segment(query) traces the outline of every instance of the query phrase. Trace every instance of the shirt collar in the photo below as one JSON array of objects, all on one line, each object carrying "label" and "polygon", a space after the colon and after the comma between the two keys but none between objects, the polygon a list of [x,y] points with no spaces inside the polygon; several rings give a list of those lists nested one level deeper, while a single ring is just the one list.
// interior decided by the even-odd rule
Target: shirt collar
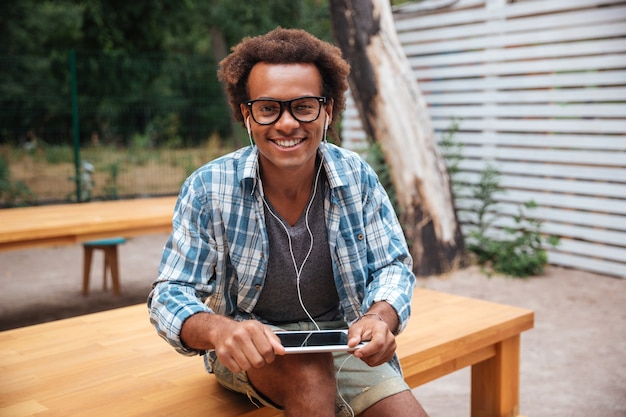
[{"label": "shirt collar", "polygon": [[[345,179],[347,174],[344,166],[341,162],[341,155],[337,146],[332,144],[325,143],[321,143],[318,149],[318,153],[321,157],[323,166],[326,173],[328,183],[330,188],[343,187],[346,183]],[[257,146],[248,146],[240,150],[240,162],[238,172],[238,176],[245,188],[249,187],[252,194],[259,183],[259,154]]]}]

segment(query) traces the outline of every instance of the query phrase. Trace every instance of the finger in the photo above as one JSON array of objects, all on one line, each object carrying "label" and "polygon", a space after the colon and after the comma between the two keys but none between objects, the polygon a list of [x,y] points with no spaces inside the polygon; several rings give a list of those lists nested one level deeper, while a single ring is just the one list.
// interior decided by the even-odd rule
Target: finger
[{"label": "finger", "polygon": [[268,327],[268,330],[266,330],[266,336],[270,343],[272,347],[273,351],[275,355],[285,355],[286,353],[285,349],[281,342],[279,337],[272,331]]},{"label": "finger", "polygon": [[275,359],[276,354],[284,354],[285,352],[280,340],[272,331],[269,327],[259,323],[261,325],[256,329],[254,329],[252,341],[254,348],[250,352],[249,361],[257,368],[273,362]]},{"label": "finger", "polygon": [[255,366],[255,361],[257,364],[260,357],[259,354],[256,360],[250,348],[241,344],[239,347],[225,348],[215,351],[222,362],[222,363],[235,373],[243,371],[246,371]]},{"label": "finger", "polygon": [[361,326],[353,326],[348,329],[348,346],[352,348],[356,346],[363,341],[370,341],[372,338],[372,332],[368,329]]},{"label": "finger", "polygon": [[272,345],[265,334],[267,326],[251,320],[245,322],[241,322],[237,326],[216,350],[219,357],[229,361],[229,369],[239,368],[241,370],[248,370],[252,368],[259,368],[273,361],[275,357]]},{"label": "finger", "polygon": [[355,356],[363,360],[371,366],[377,365],[388,361],[394,354],[396,347],[395,337],[386,331],[384,332],[374,332],[372,339],[366,346],[355,351]]},{"label": "finger", "polygon": [[354,335],[352,336],[350,336],[348,340],[348,346],[351,348],[353,348],[357,346],[362,340],[360,336]]},{"label": "finger", "polygon": [[370,366],[377,366],[386,362],[393,356],[393,354],[389,355],[388,352],[377,351],[371,354],[365,354],[357,350],[355,352],[355,356],[362,360]]},{"label": "finger", "polygon": [[242,371],[244,371],[243,370],[232,356],[227,354],[221,354],[216,351],[216,353],[221,363],[232,372],[234,373],[238,373]]}]

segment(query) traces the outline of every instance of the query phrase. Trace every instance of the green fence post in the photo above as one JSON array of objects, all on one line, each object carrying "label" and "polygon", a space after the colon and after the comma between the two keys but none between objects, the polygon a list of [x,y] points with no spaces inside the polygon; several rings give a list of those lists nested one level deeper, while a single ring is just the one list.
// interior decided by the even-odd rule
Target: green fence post
[{"label": "green fence post", "polygon": [[77,202],[81,202],[81,187],[80,152],[79,116],[78,109],[77,77],[76,72],[76,63],[75,50],[71,49],[69,53],[71,78],[71,100],[72,110],[73,132],[74,161],[75,163],[75,177]]}]

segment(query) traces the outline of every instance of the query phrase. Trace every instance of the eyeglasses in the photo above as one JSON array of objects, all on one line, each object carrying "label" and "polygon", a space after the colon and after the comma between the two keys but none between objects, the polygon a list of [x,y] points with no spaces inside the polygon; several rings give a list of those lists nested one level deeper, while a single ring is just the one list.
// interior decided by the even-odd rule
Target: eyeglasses
[{"label": "eyeglasses", "polygon": [[282,115],[285,108],[287,108],[292,117],[299,122],[304,123],[309,123],[318,119],[320,114],[322,105],[327,101],[326,97],[306,96],[294,98],[290,100],[260,99],[248,101],[246,104],[250,108],[253,120],[260,125],[269,125],[275,123]]}]

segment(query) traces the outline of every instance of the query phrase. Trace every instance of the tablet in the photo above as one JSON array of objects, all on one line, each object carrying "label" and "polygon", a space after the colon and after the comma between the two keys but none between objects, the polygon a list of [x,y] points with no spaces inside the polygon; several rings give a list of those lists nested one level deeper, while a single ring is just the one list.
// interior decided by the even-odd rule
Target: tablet
[{"label": "tablet", "polygon": [[364,346],[368,342],[363,342],[354,347],[348,347],[348,330],[321,330],[319,331],[279,331],[274,333],[280,338],[282,344],[285,348],[286,353],[307,353],[324,352],[347,351],[353,351]]}]

